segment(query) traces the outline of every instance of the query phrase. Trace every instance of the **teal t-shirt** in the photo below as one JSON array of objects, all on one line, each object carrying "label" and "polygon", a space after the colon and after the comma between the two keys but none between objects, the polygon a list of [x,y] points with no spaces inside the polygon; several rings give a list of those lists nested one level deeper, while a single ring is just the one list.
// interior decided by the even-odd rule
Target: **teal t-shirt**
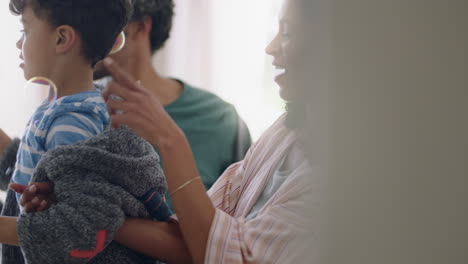
[{"label": "teal t-shirt", "polygon": [[185,83],[181,82],[183,86],[183,91],[177,100],[164,108],[185,134],[191,147],[199,173],[207,190],[208,190],[228,166],[238,161],[235,156],[236,139],[238,127],[238,115],[233,105],[224,101],[219,97],[211,93],[191,86]]}]

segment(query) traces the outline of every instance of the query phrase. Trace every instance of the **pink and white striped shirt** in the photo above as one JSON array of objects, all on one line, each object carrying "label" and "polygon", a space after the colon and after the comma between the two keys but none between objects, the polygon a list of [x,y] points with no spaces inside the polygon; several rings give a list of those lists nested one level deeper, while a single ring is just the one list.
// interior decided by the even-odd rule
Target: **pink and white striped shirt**
[{"label": "pink and white striped shirt", "polygon": [[272,197],[267,202],[256,217],[250,220],[245,219],[290,148],[298,141],[295,133],[284,125],[285,116],[282,116],[276,123],[265,132],[258,142],[251,147],[244,160],[229,167],[208,192],[214,205],[217,209],[210,232],[205,259],[205,263],[312,263],[310,258],[304,260],[304,253],[307,249],[307,255],[313,254],[305,241],[311,239],[310,227],[307,223],[308,204],[306,200],[312,190],[312,186],[309,181],[310,167],[304,157],[298,161],[298,165]]}]

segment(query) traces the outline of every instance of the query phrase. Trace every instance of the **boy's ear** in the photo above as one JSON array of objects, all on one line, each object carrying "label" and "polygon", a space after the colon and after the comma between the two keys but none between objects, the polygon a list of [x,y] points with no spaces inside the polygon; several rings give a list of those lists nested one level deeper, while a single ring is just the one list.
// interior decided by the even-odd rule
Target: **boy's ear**
[{"label": "boy's ear", "polygon": [[56,28],[56,50],[57,54],[61,54],[69,52],[76,44],[77,40],[77,32],[71,26],[63,25]]}]

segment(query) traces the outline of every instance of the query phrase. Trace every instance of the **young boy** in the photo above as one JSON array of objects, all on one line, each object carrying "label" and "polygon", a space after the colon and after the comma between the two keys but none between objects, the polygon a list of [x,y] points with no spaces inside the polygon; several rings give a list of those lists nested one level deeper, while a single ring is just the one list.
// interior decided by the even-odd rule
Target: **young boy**
[{"label": "young boy", "polygon": [[[52,81],[57,87],[57,100],[46,102],[39,106],[32,116],[22,138],[12,179],[13,183],[28,184],[41,157],[48,151],[62,145],[73,144],[92,137],[102,132],[109,122],[109,118],[106,105],[93,83],[93,66],[107,55],[128,20],[131,8],[129,0],[10,0],[10,9],[15,15],[20,15],[23,26],[22,37],[17,43],[17,47],[21,50],[20,57],[23,61],[20,66],[24,72],[24,76],[28,80],[34,77],[44,77]],[[20,198],[18,194],[18,203]]]}]

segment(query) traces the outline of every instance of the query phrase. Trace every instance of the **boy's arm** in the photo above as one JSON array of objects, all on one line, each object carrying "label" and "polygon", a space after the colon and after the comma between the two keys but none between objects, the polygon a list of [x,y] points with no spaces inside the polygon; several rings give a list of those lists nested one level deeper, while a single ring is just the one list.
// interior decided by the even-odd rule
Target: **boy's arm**
[{"label": "boy's arm", "polygon": [[5,244],[17,246],[18,244],[18,239],[16,231],[17,231],[17,218],[15,217],[8,217],[0,216],[0,242],[1,244]]}]

